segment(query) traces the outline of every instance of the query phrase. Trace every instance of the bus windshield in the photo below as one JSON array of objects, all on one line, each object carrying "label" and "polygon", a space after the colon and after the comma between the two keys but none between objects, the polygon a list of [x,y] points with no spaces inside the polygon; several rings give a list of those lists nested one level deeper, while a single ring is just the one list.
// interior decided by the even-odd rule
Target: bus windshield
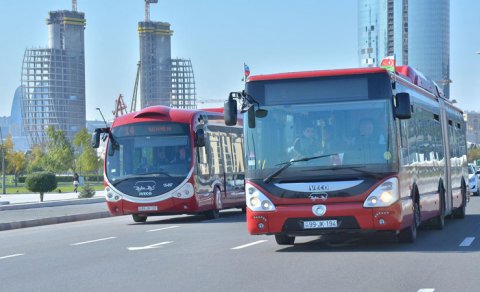
[{"label": "bus windshield", "polygon": [[176,184],[180,183],[187,175],[191,167],[191,151],[189,129],[189,125],[185,124],[166,122],[150,122],[131,124],[112,128],[112,136],[108,145],[106,159],[106,176],[112,184],[117,184],[130,178],[141,177],[166,177]]},{"label": "bus windshield", "polygon": [[[333,168],[341,168],[350,169],[352,173],[360,173],[356,169],[360,167],[366,171],[388,172],[397,158],[394,152],[393,120],[390,100],[373,100],[315,103],[288,105],[266,105],[261,108],[268,110],[268,115],[264,118],[257,118],[255,128],[246,128],[245,138],[246,142],[246,155],[248,170],[250,178],[262,178],[282,167],[287,161],[304,159],[307,161],[299,161],[290,165],[287,170],[278,175],[284,179],[298,179],[303,178],[310,179],[314,176],[318,176],[322,170],[331,172]],[[307,159],[318,156],[323,156],[315,159]]]}]

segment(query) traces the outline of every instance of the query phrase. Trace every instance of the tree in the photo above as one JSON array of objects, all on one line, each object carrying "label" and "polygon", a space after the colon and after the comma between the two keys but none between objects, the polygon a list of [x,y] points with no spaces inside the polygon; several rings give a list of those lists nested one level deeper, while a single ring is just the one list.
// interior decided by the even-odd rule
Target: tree
[{"label": "tree", "polygon": [[43,202],[44,194],[46,192],[50,192],[57,188],[57,181],[54,173],[48,172],[40,172],[36,173],[27,176],[26,181],[26,185],[27,189],[33,192],[38,192],[40,195],[40,201]]},{"label": "tree", "polygon": [[30,151],[26,153],[26,165],[27,163],[26,172],[28,173],[39,172],[44,170],[42,164],[42,160],[44,155],[45,155],[44,151],[40,145],[34,145]]},{"label": "tree", "polygon": [[74,139],[73,143],[76,148],[77,146],[77,152],[80,153],[76,159],[76,168],[78,168],[80,172],[88,173],[95,172],[98,170],[99,159],[94,148],[91,145],[91,136],[88,132],[86,128],[85,128],[78,132]]},{"label": "tree", "polygon": [[9,174],[13,174],[14,176],[15,187],[17,187],[18,177],[21,173],[25,171],[26,167],[26,160],[25,155],[24,153],[20,151],[15,151],[17,152],[10,153],[7,157],[7,158],[9,162],[7,169],[7,170]]},{"label": "tree", "polygon": [[467,154],[467,160],[470,162],[475,163],[479,158],[480,160],[480,148],[469,148]]},{"label": "tree", "polygon": [[56,173],[60,172],[64,172],[69,170],[73,168],[74,156],[72,146],[70,142],[66,136],[64,131],[60,130],[55,130],[54,126],[49,126],[46,131],[49,141],[47,145],[46,150],[47,155],[42,158],[42,164],[44,169],[50,172]]}]

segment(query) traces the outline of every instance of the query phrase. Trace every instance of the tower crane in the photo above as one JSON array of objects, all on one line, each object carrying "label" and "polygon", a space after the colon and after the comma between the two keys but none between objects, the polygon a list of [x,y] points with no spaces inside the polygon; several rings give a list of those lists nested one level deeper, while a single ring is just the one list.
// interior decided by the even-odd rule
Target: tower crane
[{"label": "tower crane", "polygon": [[145,0],[145,20],[146,22],[150,21],[150,4],[157,3],[158,3],[158,0]]}]

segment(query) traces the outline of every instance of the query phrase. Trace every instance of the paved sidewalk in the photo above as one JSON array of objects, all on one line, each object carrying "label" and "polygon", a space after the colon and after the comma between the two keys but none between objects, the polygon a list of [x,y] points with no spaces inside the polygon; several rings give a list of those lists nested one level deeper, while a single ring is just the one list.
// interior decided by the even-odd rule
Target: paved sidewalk
[{"label": "paved sidewalk", "polygon": [[44,195],[44,202],[40,202],[39,198],[39,194],[12,194],[0,195],[0,231],[4,230],[53,224],[109,217],[110,215],[108,211],[102,191],[97,191],[93,198],[83,199],[78,199],[78,194],[74,193],[48,193]]}]

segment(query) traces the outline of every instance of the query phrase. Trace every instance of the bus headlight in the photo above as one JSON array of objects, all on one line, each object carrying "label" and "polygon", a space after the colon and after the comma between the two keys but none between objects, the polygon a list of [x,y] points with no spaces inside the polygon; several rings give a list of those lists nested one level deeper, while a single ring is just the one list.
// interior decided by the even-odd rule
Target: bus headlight
[{"label": "bus headlight", "polygon": [[378,207],[387,207],[399,200],[398,178],[394,177],[385,181],[374,190],[371,193],[364,202],[363,206],[367,208]]},{"label": "bus headlight", "polygon": [[112,202],[116,202],[122,199],[122,196],[116,192],[111,188],[108,185],[105,189],[105,196],[106,200]]},{"label": "bus headlight", "polygon": [[245,186],[246,192],[246,203],[248,208],[253,211],[275,211],[276,209],[273,203],[260,191],[252,185],[248,183],[247,182]]},{"label": "bus headlight", "polygon": [[194,194],[194,189],[192,184],[191,183],[187,183],[181,187],[175,194],[175,197],[183,199],[191,198]]}]

